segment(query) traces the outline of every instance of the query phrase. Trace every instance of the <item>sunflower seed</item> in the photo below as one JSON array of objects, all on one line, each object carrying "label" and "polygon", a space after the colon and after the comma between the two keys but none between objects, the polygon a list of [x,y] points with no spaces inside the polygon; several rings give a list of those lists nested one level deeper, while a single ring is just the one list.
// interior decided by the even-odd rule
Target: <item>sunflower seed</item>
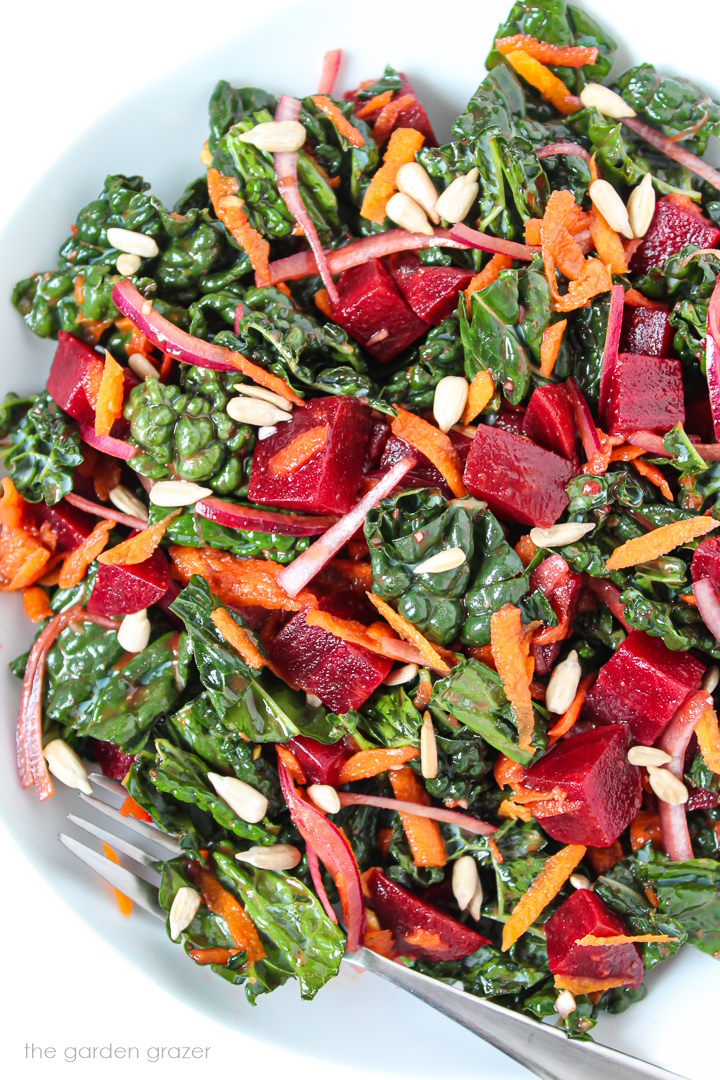
[{"label": "sunflower seed", "polygon": [[654,215],[656,203],[656,197],[651,174],[647,173],[639,185],[632,190],[628,199],[627,207],[630,224],[635,238],[645,237]]},{"label": "sunflower seed", "polygon": [[412,161],[401,166],[397,173],[396,182],[399,191],[414,200],[425,212],[430,220],[438,225],[439,217],[435,209],[438,194],[429,175],[420,163]]},{"label": "sunflower seed", "polygon": [[258,428],[257,436],[258,441],[263,441],[266,439],[271,437],[277,433],[277,428],[274,426],[262,426]]},{"label": "sunflower seed", "polygon": [[110,246],[120,251],[146,258],[155,258],[159,253],[159,248],[154,238],[143,233],[118,227],[112,227],[107,230],[107,241]]},{"label": "sunflower seed", "polygon": [[433,229],[422,207],[407,195],[399,191],[391,197],[386,206],[386,214],[389,219],[402,228],[410,232],[433,236]]},{"label": "sunflower seed", "polygon": [[235,854],[236,860],[261,869],[278,870],[290,870],[298,865],[302,857],[301,853],[297,847],[287,844],[278,844],[270,846],[256,846]]},{"label": "sunflower seed", "polygon": [[208,779],[217,794],[239,818],[250,823],[258,823],[263,819],[267,811],[268,801],[265,796],[250,785],[235,777],[224,776],[213,772],[208,772]]},{"label": "sunflower seed", "polygon": [[572,887],[577,890],[585,890],[592,891],[593,887],[589,878],[582,874],[577,873],[571,875],[569,880]]},{"label": "sunflower seed", "polygon": [[635,111],[626,103],[622,97],[604,85],[589,81],[580,93],[580,102],[587,108],[594,108],[603,115],[616,119],[630,118],[636,115]]},{"label": "sunflower seed", "polygon": [[420,732],[420,750],[421,772],[425,779],[433,779],[437,777],[438,765],[437,743],[431,715],[427,710],[423,717],[423,721]]},{"label": "sunflower seed", "polygon": [[472,918],[476,921],[480,920],[481,915],[483,900],[484,899],[482,885],[478,878],[477,886],[472,898],[467,909]]},{"label": "sunflower seed", "polygon": [[470,211],[479,191],[479,186],[477,179],[480,171],[476,168],[472,168],[467,174],[457,177],[440,195],[435,205],[436,213],[443,219],[452,224],[463,221]]},{"label": "sunflower seed", "polygon": [[339,812],[341,808],[340,800],[337,792],[335,788],[326,784],[312,784],[307,787],[306,792],[309,796],[314,804],[320,809],[329,814],[335,814]]},{"label": "sunflower seed", "polygon": [[181,886],[175,895],[169,913],[169,925],[171,940],[178,940],[180,935],[192,922],[201,904],[201,897],[198,891],[188,886]]},{"label": "sunflower seed", "polygon": [[609,226],[615,231],[629,239],[633,239],[633,231],[630,224],[627,208],[617,191],[605,180],[599,179],[592,182],[587,192],[593,204]]},{"label": "sunflower seed", "polygon": [[413,572],[416,574],[430,574],[441,573],[455,569],[461,565],[466,561],[466,556],[463,550],[457,547],[452,547],[439,552],[420,563],[415,566]]},{"label": "sunflower seed", "polygon": [[265,401],[276,406],[280,409],[286,412],[292,412],[292,404],[273,391],[261,386],[250,383],[245,384],[238,384],[233,388],[240,394],[249,397]]},{"label": "sunflower seed", "polygon": [[203,145],[199,157],[201,164],[208,169],[212,164],[212,154],[209,149],[208,141],[206,140]]},{"label": "sunflower seed", "polygon": [[308,692],[306,695],[306,703],[308,707],[316,709],[322,707],[322,702],[320,698],[316,695]]},{"label": "sunflower seed", "polygon": [[123,485],[119,484],[109,491],[108,496],[109,500],[114,507],[123,513],[147,520],[147,509],[143,502],[138,498]]},{"label": "sunflower seed", "polygon": [[716,665],[712,665],[707,671],[702,681],[702,687],[709,693],[713,693],[717,687],[720,680],[720,668]]},{"label": "sunflower seed", "polygon": [[452,873],[452,892],[460,910],[464,911],[470,904],[476,892],[479,882],[479,876],[475,859],[469,855],[464,855],[454,861]]},{"label": "sunflower seed", "polygon": [[466,379],[460,376],[445,376],[438,383],[435,390],[433,401],[433,414],[439,428],[446,433],[461,419],[467,400],[469,389],[469,385]]},{"label": "sunflower seed", "polygon": [[231,399],[226,406],[227,413],[236,422],[259,427],[271,426],[291,419],[291,414],[286,411],[267,401],[245,395],[240,395]]},{"label": "sunflower seed", "polygon": [[287,120],[285,121],[270,121],[257,124],[247,132],[238,133],[236,128],[234,132],[239,141],[250,144],[263,151],[270,153],[293,152],[298,150],[304,145],[307,133],[305,128],[298,120]]},{"label": "sunflower seed", "polygon": [[402,685],[411,681],[417,676],[419,668],[417,664],[410,663],[397,668],[388,675],[384,681],[386,686],[395,686]]},{"label": "sunflower seed", "polygon": [[659,767],[668,764],[672,759],[671,755],[659,748],[646,745],[637,745],[630,748],[627,754],[627,759],[630,764],[636,766],[651,767],[649,766]]},{"label": "sunflower seed", "polygon": [[123,253],[116,259],[116,267],[118,271],[122,276],[129,277],[135,274],[141,266],[141,260],[140,256],[136,254]]},{"label": "sunflower seed", "polygon": [[545,548],[558,547],[574,543],[595,529],[595,524],[591,522],[587,523],[579,522],[568,522],[551,526],[547,528],[535,527],[530,530],[530,538],[536,547]]},{"label": "sunflower seed", "polygon": [[140,379],[144,381],[149,378],[158,378],[158,369],[141,353],[132,353],[128,359],[128,365],[135,375]]},{"label": "sunflower seed", "polygon": [[148,618],[146,608],[141,611],[124,616],[119,625],[116,636],[119,645],[128,653],[141,653],[146,649],[149,642],[151,631],[151,625]]},{"label": "sunflower seed", "polygon": [[659,800],[672,806],[681,805],[687,802],[689,795],[688,790],[684,783],[666,768],[660,768],[650,765],[648,769],[648,777],[651,788]]},{"label": "sunflower seed", "polygon": [[168,480],[156,482],[151,489],[149,495],[150,502],[160,507],[174,507],[189,506],[212,494],[212,489],[184,480]]},{"label": "sunflower seed", "polygon": [[568,990],[562,990],[555,1001],[554,1006],[555,1011],[564,1019],[568,1017],[572,1012],[576,1010],[577,1006],[576,1000],[573,994]]},{"label": "sunflower seed", "polygon": [[572,649],[565,659],[555,666],[553,670],[547,685],[545,703],[548,710],[556,714],[562,714],[567,710],[575,697],[582,674],[577,651]]},{"label": "sunflower seed", "polygon": [[43,754],[47,762],[48,769],[56,778],[69,787],[78,789],[87,794],[91,794],[92,790],[87,771],[82,761],[76,752],[63,739],[54,739],[43,748]]}]

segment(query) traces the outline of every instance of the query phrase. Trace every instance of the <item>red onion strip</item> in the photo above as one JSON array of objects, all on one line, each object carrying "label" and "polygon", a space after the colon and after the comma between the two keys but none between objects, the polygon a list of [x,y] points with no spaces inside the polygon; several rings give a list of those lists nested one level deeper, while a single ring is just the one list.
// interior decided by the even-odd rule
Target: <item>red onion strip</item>
[{"label": "red onion strip", "polygon": [[720,441],[720,278],[718,278],[713,291],[708,309],[707,320],[706,349],[706,373],[715,437]]},{"label": "red onion strip", "polygon": [[701,618],[716,640],[720,642],[720,595],[713,581],[707,577],[693,583],[693,592]]},{"label": "red onion strip", "polygon": [[138,449],[126,441],[107,435],[97,435],[92,424],[78,421],[78,430],[82,441],[94,449],[106,454],[111,457],[122,460],[129,460],[135,456]]},{"label": "red onion strip", "polygon": [[80,510],[97,517],[116,522],[129,528],[141,530],[147,527],[147,519],[125,514],[111,507],[107,507],[84,498],[74,493],[70,493],[64,497],[64,501]]},{"label": "red onion strip", "polygon": [[[685,754],[689,741],[700,718],[705,711],[712,706],[712,697],[706,690],[699,690],[689,696],[677,712],[659,740],[658,747],[670,754],[672,759],[666,767],[677,779],[682,780]],[[693,858],[693,851],[687,823],[686,809],[684,804],[674,805],[658,800],[658,808],[663,844],[670,859],[674,861],[685,861]]]},{"label": "red onion strip", "polygon": [[599,415],[602,421],[608,402],[613,376],[617,361],[622,327],[625,291],[621,285],[614,285],[611,291],[610,303],[606,335],[601,366],[599,396]]},{"label": "red onion strip", "polygon": [[[632,445],[642,448],[655,455],[669,458],[673,455],[664,448],[662,437],[651,432],[641,430],[628,435],[626,441]],[[720,444],[704,444],[691,440],[694,450],[707,462],[720,460]]]},{"label": "red onion strip", "polygon": [[455,225],[450,232],[451,238],[461,243],[465,246],[479,249],[488,252],[504,254],[516,260],[530,261],[535,253],[540,253],[540,248],[496,237],[470,228],[461,223]]},{"label": "red onion strip", "polygon": [[313,847],[306,843],[306,856],[311,879],[319,899],[326,913],[332,922],[337,923],[338,921],[337,916],[330,902],[326,892],[322,878],[318,857]]},{"label": "red onion strip", "polygon": [[682,148],[670,139],[636,118],[623,118],[622,123],[640,137],[667,156],[692,172],[718,190],[720,190],[720,173],[707,162],[689,151]]},{"label": "red onion strip", "polygon": [[419,804],[407,801],[355,793],[337,792],[342,806],[362,805],[369,806],[431,819],[454,825],[476,835],[490,835],[498,830],[491,824],[456,811]]},{"label": "red onion strip", "polygon": [[324,95],[328,95],[332,94],[337,77],[342,57],[342,49],[327,50],[323,59],[323,63],[320,80],[318,85],[317,94]]},{"label": "red onion strip", "polygon": [[595,424],[586,399],[574,378],[570,376],[566,381],[565,385],[568,393],[576,424],[581,440],[586,458],[589,463],[596,455],[602,452],[602,448]]},{"label": "red onion strip", "polygon": [[556,142],[539,148],[536,153],[539,160],[558,155],[574,156],[580,158],[589,163],[591,159],[590,154],[585,148],[578,144],[570,142]]},{"label": "red onion strip", "polygon": [[243,506],[211,496],[198,501],[194,506],[194,511],[198,516],[230,528],[297,536],[319,536],[326,532],[338,519],[330,515],[307,515],[291,513],[283,513],[270,509],[263,509]]}]

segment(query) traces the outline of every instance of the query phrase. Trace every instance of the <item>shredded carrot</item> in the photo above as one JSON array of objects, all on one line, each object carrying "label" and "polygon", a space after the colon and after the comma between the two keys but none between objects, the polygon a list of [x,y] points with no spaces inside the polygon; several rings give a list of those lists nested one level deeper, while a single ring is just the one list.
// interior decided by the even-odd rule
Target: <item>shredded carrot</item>
[{"label": "shredded carrot", "polygon": [[495,253],[481,271],[474,275],[465,291],[466,309],[469,318],[471,311],[471,298],[474,293],[482,290],[497,280],[501,271],[512,268],[512,257],[501,253]]},{"label": "shredded carrot", "polygon": [[659,845],[661,841],[661,834],[659,818],[657,814],[641,809],[630,824],[630,842],[633,853],[650,842]]},{"label": "shredded carrot", "polygon": [[0,501],[0,591],[18,591],[31,585],[44,576],[52,552],[37,538],[23,526],[26,503],[9,478],[5,476],[2,480],[2,494]]},{"label": "shredded carrot", "polygon": [[499,610],[492,613],[490,625],[492,655],[506,695],[511,705],[518,729],[518,744],[520,749],[534,753],[531,741],[534,728],[534,715],[530,690],[531,674],[528,667],[529,647],[529,637],[522,626],[520,609],[507,603]]},{"label": "shredded carrot", "polygon": [[331,122],[342,137],[353,146],[361,148],[364,144],[364,139],[359,130],[348,121],[339,108],[326,95],[317,95],[310,97],[313,103]]},{"label": "shredded carrot", "polygon": [[614,866],[624,858],[624,852],[620,841],[616,841],[608,848],[588,847],[587,854],[587,858],[596,874],[600,875],[608,872]]},{"label": "shredded carrot", "polygon": [[411,94],[402,95],[383,106],[379,112],[372,129],[373,138],[378,146],[382,146],[385,142],[395,126],[402,112],[414,103],[414,99]]},{"label": "shredded carrot", "polygon": [[525,567],[527,567],[535,556],[537,552],[536,546],[528,533],[519,539],[515,546],[515,550]]},{"label": "shredded carrot", "polygon": [[[447,861],[447,854],[442,834],[438,823],[432,819],[401,813],[400,818],[412,855],[415,865],[427,867],[443,867]],[[399,800],[417,803],[426,806],[430,805],[431,801],[422,783],[410,767],[405,766],[388,774],[395,797]]]},{"label": "shredded carrot", "polygon": [[673,501],[673,494],[668,482],[658,467],[650,463],[640,460],[633,460],[632,464],[638,473],[659,489],[662,495],[671,502]]},{"label": "shredded carrot", "polygon": [[588,675],[581,680],[576,694],[570,705],[557,721],[548,731],[548,737],[559,738],[568,733],[577,721],[590,688],[594,680],[594,675]]},{"label": "shredded carrot", "polygon": [[600,448],[586,464],[582,468],[582,472],[588,475],[597,476],[604,474],[609,466],[611,459],[613,445],[611,439],[601,429],[595,428],[600,444]]},{"label": "shredded carrot", "polygon": [[649,561],[669,553],[679,546],[683,545],[717,528],[720,523],[707,515],[680,520],[667,525],[661,526],[639,537],[630,539],[615,549],[606,563],[606,570],[621,569]]},{"label": "shredded carrot", "polygon": [[266,664],[266,659],[258,649],[249,632],[234,621],[228,611],[223,608],[217,608],[212,612],[211,617],[213,623],[227,643],[233,648],[250,667],[259,670]]},{"label": "shredded carrot", "polygon": [[403,746],[405,747],[372,749],[359,751],[347,760],[341,767],[337,783],[341,785],[371,778],[393,769],[399,768],[418,756],[419,752],[415,746]]},{"label": "shredded carrot", "polygon": [[246,253],[255,272],[258,286],[268,285],[270,280],[268,272],[270,245],[251,225],[243,206],[243,201],[237,196],[238,184],[234,177],[225,176],[214,168],[209,168],[207,175],[208,193],[216,216],[226,228],[235,242]]},{"label": "shredded carrot", "polygon": [[392,132],[383,159],[383,165],[375,172],[364,196],[360,213],[365,219],[379,223],[384,222],[386,205],[396,188],[396,179],[399,169],[402,165],[415,159],[415,155],[424,142],[424,135],[410,128],[399,128]]},{"label": "shredded carrot", "polygon": [[645,452],[644,448],[634,446],[627,444],[623,444],[619,446],[613,447],[610,458],[611,462],[632,462],[636,459],[643,456]]},{"label": "shredded carrot", "polygon": [[512,49],[504,55],[508,63],[521,77],[538,91],[542,97],[556,108],[562,115],[568,115],[577,111],[581,106],[579,100],[568,88],[549,68],[522,49]]},{"label": "shredded carrot", "polygon": [[559,354],[565,330],[567,326],[567,320],[563,319],[547,326],[543,332],[540,353],[540,374],[547,378],[551,375]]},{"label": "shredded carrot", "polygon": [[391,101],[393,96],[394,91],[389,89],[378,94],[367,100],[355,114],[359,119],[365,119],[381,109]]},{"label": "shredded carrot", "polygon": [[71,588],[79,584],[85,576],[87,569],[106,547],[114,522],[106,520],[100,520],[85,540],[66,557],[60,569],[58,580],[59,587],[64,589]]},{"label": "shredded carrot", "polygon": [[314,295],[314,301],[317,308],[326,318],[331,319],[332,315],[329,297],[327,290],[323,288],[317,291]]},{"label": "shredded carrot", "polygon": [[558,45],[539,40],[529,35],[523,33],[496,39],[495,47],[503,56],[519,48],[535,59],[543,64],[566,67],[576,67],[591,66],[596,63],[599,51],[597,47]]},{"label": "shredded carrot", "polygon": [[397,414],[391,424],[392,433],[409,444],[425,456],[441,474],[456,497],[461,498],[468,494],[463,481],[460,457],[449,436],[422,418],[396,405]]},{"label": "shredded carrot", "polygon": [[268,560],[238,558],[227,553],[208,548],[200,549],[173,546],[168,550],[176,574],[185,585],[194,573],[204,577],[213,593],[225,604],[232,607],[257,606],[270,610],[295,611],[317,606],[317,598],[308,590],[303,588],[296,598],[291,598],[277,582],[277,578],[282,569],[280,565]]},{"label": "shredded carrot", "polygon": [[[118,906],[123,916],[128,917],[131,915],[133,906],[131,900],[119,890],[113,887]],[[106,842],[102,842],[102,847],[105,858],[119,866],[119,860],[116,853]]]},{"label": "shredded carrot", "polygon": [[380,614],[400,637],[414,646],[423,657],[426,666],[443,675],[450,674],[450,667],[432,644],[416,628],[384,601],[371,592],[367,592],[366,596]]},{"label": "shredded carrot", "polygon": [[201,949],[189,949],[188,954],[198,965],[202,966],[213,965],[226,966],[230,959],[243,950],[237,949],[229,949],[221,947],[213,947]]},{"label": "shredded carrot", "polygon": [[302,786],[307,785],[307,780],[302,768],[293,752],[287,747],[276,743],[276,752],[279,759],[297,783]]},{"label": "shredded carrot", "polygon": [[373,582],[372,569],[369,563],[336,557],[326,566],[326,571],[338,574],[353,590],[365,592],[372,589]]},{"label": "shredded carrot", "polygon": [[631,307],[641,307],[652,310],[669,311],[667,305],[661,302],[647,298],[644,294],[633,288],[630,288],[625,291],[625,304]]},{"label": "shredded carrot", "polygon": [[39,586],[31,586],[24,589],[22,593],[22,600],[24,612],[26,616],[31,622],[36,623],[40,622],[52,615],[52,611],[47,594],[43,588]]},{"label": "shredded carrot", "polygon": [[494,838],[490,836],[487,841],[489,851],[494,862],[499,865],[503,865],[504,858]]},{"label": "shredded carrot", "polygon": [[313,426],[298,435],[271,457],[268,463],[268,469],[273,478],[282,479],[289,477],[300,469],[323,449],[329,439],[329,424]]},{"label": "shredded carrot", "polygon": [[462,417],[462,424],[470,425],[488,404],[492,398],[495,391],[494,383],[489,370],[480,370],[473,378],[470,384],[467,398]]},{"label": "shredded carrot", "polygon": [[612,277],[607,267],[599,259],[587,258],[582,274],[575,280],[570,281],[567,293],[562,296],[558,294],[555,286],[554,303],[556,311],[565,313],[576,310],[587,305],[592,298],[604,292],[608,292],[612,287]]},{"label": "shredded carrot", "polygon": [[413,704],[416,709],[421,712],[426,709],[431,699],[433,686],[429,673],[423,669],[420,674],[417,691],[413,700]]},{"label": "shredded carrot", "polygon": [[388,958],[392,958],[395,952],[395,944],[392,931],[379,929],[381,930],[365,930],[363,938],[363,946],[372,951]]},{"label": "shredded carrot", "polygon": [[597,979],[559,975],[554,975],[554,985],[556,989],[567,990],[576,995],[580,995],[596,993],[601,993],[607,990],[627,985],[630,977],[611,977],[603,979]]},{"label": "shredded carrot", "polygon": [[156,523],[110,549],[105,551],[99,556],[98,561],[105,565],[136,565],[150,558],[159,545],[169,525],[182,513],[182,509],[178,508]]},{"label": "shredded carrot", "polygon": [[708,768],[715,773],[720,773],[720,730],[718,724],[718,718],[714,709],[710,706],[702,715],[695,728],[695,734],[697,738],[703,760]]},{"label": "shredded carrot", "polygon": [[503,799],[499,805],[497,812],[499,817],[512,820],[530,821],[532,817],[532,813],[529,807],[517,803],[513,800],[509,799]]},{"label": "shredded carrot", "polygon": [[524,236],[526,244],[536,247],[540,246],[542,242],[542,229],[543,219],[539,218],[529,218],[524,223]]},{"label": "shredded carrot", "polygon": [[120,812],[123,817],[133,818],[140,821],[152,822],[152,816],[146,811],[128,794],[124,799],[120,807]]},{"label": "shredded carrot", "polygon": [[222,886],[215,876],[198,863],[194,862],[189,864],[188,875],[201,894],[203,902],[212,913],[223,919],[232,938],[238,948],[245,951],[250,964],[260,960],[265,956],[265,951],[254,925],[236,897]]},{"label": "shredded carrot", "polygon": [[96,454],[97,459],[92,474],[93,484],[96,496],[102,502],[107,501],[109,494],[120,482],[122,473],[121,466],[119,461],[104,454]]},{"label": "shredded carrot", "polygon": [[502,941],[502,951],[506,951],[529,929],[545,908],[560,891],[586,853],[586,848],[582,845],[568,845],[547,859],[543,867],[526,892],[519,899],[503,928]]},{"label": "shredded carrot", "polygon": [[113,425],[122,415],[124,391],[124,380],[123,369],[106,349],[102,376],[98,392],[95,415],[95,434],[100,435],[109,435]]},{"label": "shredded carrot", "polygon": [[623,935],[597,936],[593,934],[587,934],[574,943],[580,946],[605,946],[609,947],[627,944],[654,943],[665,943],[678,941],[677,937],[664,934],[656,934],[649,933],[637,935]]},{"label": "shredded carrot", "polygon": [[627,258],[621,237],[607,222],[594,205],[588,213],[588,222],[591,236],[598,255],[601,260],[613,274],[626,274],[628,269]]}]

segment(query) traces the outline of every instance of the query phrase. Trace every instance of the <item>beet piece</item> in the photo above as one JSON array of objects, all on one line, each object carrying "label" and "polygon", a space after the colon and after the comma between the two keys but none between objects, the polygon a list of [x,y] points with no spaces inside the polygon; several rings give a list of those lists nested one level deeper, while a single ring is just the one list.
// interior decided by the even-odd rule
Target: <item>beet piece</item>
[{"label": "beet piece", "polygon": [[471,494],[486,500],[492,512],[502,519],[533,526],[549,526],[556,522],[568,504],[566,486],[577,471],[572,464],[558,455],[538,446],[530,440],[495,427],[480,425],[472,443],[464,474],[464,481]]},{"label": "beet piece", "polygon": [[626,304],[624,308],[619,352],[664,358],[672,356],[674,331],[670,324],[668,311],[639,307],[632,307]]},{"label": "beet piece", "polygon": [[[254,451],[249,484],[249,501],[271,506],[314,513],[347,513],[355,503],[362,476],[367,444],[372,424],[372,413],[359,399],[338,396],[313,399],[304,407],[295,409],[290,421],[278,424],[275,434],[257,444]],[[269,467],[271,458],[290,442],[308,429],[325,424],[330,428],[328,438],[322,449],[304,465],[289,476],[273,477]]]},{"label": "beet piece", "polygon": [[558,657],[562,647],[560,642],[556,642],[546,645],[535,645],[531,646],[531,651],[534,661],[534,675],[541,677],[550,672]]},{"label": "beet piece", "polygon": [[372,260],[342,272],[336,283],[340,301],[332,307],[332,319],[377,360],[383,362],[390,361],[426,332],[428,325],[413,312],[388,272],[379,260]]},{"label": "beet piece", "polygon": [[530,590],[539,589],[548,600],[558,620],[557,626],[564,630],[563,637],[567,637],[571,632],[583,582],[583,576],[571,570],[565,560],[558,554],[554,554],[543,560],[530,577]]},{"label": "beet piece", "polygon": [[288,681],[317,696],[329,708],[339,713],[359,708],[382,682],[390,671],[392,662],[363,648],[341,640],[319,627],[309,626],[305,620],[305,612],[300,612],[287,623],[275,637],[270,646],[271,659]]},{"label": "beet piece", "polygon": [[436,326],[455,311],[459,293],[466,288],[473,276],[472,271],[452,266],[425,266],[413,252],[401,252],[387,257],[383,262],[404,298],[415,314],[429,324]]},{"label": "beet piece", "polygon": [[559,454],[576,465],[578,461],[577,444],[577,434],[573,411],[565,387],[558,385],[537,386],[531,397],[526,410],[522,426],[522,433],[544,448]]},{"label": "beet piece", "polygon": [[720,538],[714,537],[707,537],[699,544],[694,553],[691,564],[691,576],[694,583],[704,578],[709,578],[717,588],[720,588]]},{"label": "beet piece", "polygon": [[340,770],[344,762],[349,756],[347,748],[343,742],[327,745],[305,736],[291,738],[286,745],[292,752],[303,770],[308,783],[317,783],[337,786]]},{"label": "beet piece", "polygon": [[379,868],[372,868],[364,875],[369,893],[369,905],[375,912],[382,928],[392,930],[399,953],[404,956],[420,957],[432,961],[457,960],[469,955],[490,942],[487,939],[389,879]]},{"label": "beet piece", "polygon": [[63,331],[58,331],[58,343],[46,383],[46,388],[50,396],[60,408],[70,416],[82,422],[94,422],[94,408],[90,401],[95,399],[95,390],[99,384],[103,370],[103,362],[97,353],[82,341]]},{"label": "beet piece", "polygon": [[[397,486],[397,491],[420,487],[429,487],[438,488],[447,498],[453,498],[452,493],[442,475],[426,457],[406,442],[391,433],[385,443],[377,472],[379,476],[385,473],[396,463],[411,454],[416,458],[416,464]],[[458,432],[450,431],[449,435],[463,462],[467,457],[472,443],[471,439]]]},{"label": "beet piece", "polygon": [[91,738],[90,742],[92,751],[101,768],[104,775],[118,781],[123,781],[135,760],[135,755],[126,754],[116,744]]},{"label": "beet piece", "polygon": [[569,809],[557,815],[543,816],[539,823],[549,836],[565,844],[574,843],[600,847],[609,847],[629,824],[640,806],[642,797],[639,770],[627,762],[627,751],[631,741],[626,725],[616,724],[590,730],[559,741],[545,756],[527,768],[523,782],[532,790],[547,791],[558,788],[566,793]]},{"label": "beet piece", "polygon": [[685,385],[685,422],[684,426],[687,433],[699,437],[701,442],[711,443],[715,441],[714,428],[712,414],[707,387],[701,388]]},{"label": "beet piece", "polygon": [[630,266],[633,273],[644,273],[654,267],[662,267],[670,256],[679,252],[688,244],[694,244],[701,248],[716,248],[720,239],[720,230],[697,210],[689,208],[687,201],[682,201],[672,196],[666,196],[658,200],[651,224],[641,243],[633,255]]},{"label": "beet piece", "polygon": [[425,138],[425,146],[438,146],[437,140],[428,116],[415,90],[403,72],[398,72],[401,79],[401,87],[396,96],[402,96],[411,95],[414,99],[413,103],[408,105],[399,113],[395,123],[395,127],[411,127],[423,134]]},{"label": "beet piece", "polygon": [[162,550],[157,550],[149,559],[134,565],[108,565],[98,562],[96,576],[87,606],[88,612],[109,617],[136,613],[157,603],[164,597],[169,585],[169,573],[167,559]]},{"label": "beet piece", "polygon": [[524,419],[526,410],[523,408],[509,408],[505,405],[502,405],[498,413],[490,417],[488,421],[489,425],[508,432],[519,435],[524,435],[523,431]]},{"label": "beet piece", "polygon": [[581,946],[576,942],[589,934],[601,937],[628,935],[628,930],[620,918],[606,906],[596,894],[588,889],[578,889],[567,898],[545,923],[546,944],[550,971],[555,975],[599,980],[618,977],[627,978],[629,987],[638,988],[642,982],[644,967],[639,951],[633,943],[609,946]]},{"label": "beet piece", "polygon": [[93,518],[64,501],[51,507],[42,502],[31,506],[31,512],[36,522],[47,522],[56,538],[58,543],[57,550],[63,552],[72,550],[79,546],[92,530],[93,526]]},{"label": "beet piece", "polygon": [[390,424],[384,419],[374,419],[368,440],[364,465],[363,469],[364,473],[379,469],[385,447],[391,434]]},{"label": "beet piece", "polygon": [[635,742],[652,745],[662,733],[674,714],[690,693],[698,689],[706,666],[689,653],[670,651],[662,641],[643,632],[635,630],[631,632],[607,663],[603,666],[585,704],[584,715],[597,724],[627,724]]},{"label": "beet piece", "polygon": [[619,353],[612,375],[607,404],[602,419],[605,428],[610,435],[625,435],[641,429],[661,433],[665,432],[678,423],[683,423],[685,418],[681,362],[676,359],[665,359],[628,353]]}]

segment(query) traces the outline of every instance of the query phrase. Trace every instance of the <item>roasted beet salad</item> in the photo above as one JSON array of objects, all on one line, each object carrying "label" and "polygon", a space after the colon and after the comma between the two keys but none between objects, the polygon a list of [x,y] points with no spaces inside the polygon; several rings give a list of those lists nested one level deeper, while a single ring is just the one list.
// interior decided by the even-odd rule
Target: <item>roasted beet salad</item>
[{"label": "roasted beet salad", "polygon": [[164,864],[160,897],[173,941],[254,999],[294,977],[310,999],[360,946],[584,1035],[602,1010],[620,1011],[645,994],[644,974],[687,944],[720,956],[720,733],[714,702],[720,669],[720,175],[703,157],[711,135],[720,135],[720,105],[688,79],[659,74],[649,62],[610,76],[616,43],[580,9],[558,0],[520,0],[496,34],[481,83],[449,131],[436,133],[408,75],[391,68],[345,92],[338,51],[326,55],[317,92],[300,99],[220,82],[212,94],[201,170],[170,211],[138,176],[112,175],[71,226],[55,268],[18,282],[12,301],[32,332],[57,341],[45,388],[34,398],[9,394],[0,410],[5,471],[0,502],[0,579],[38,629],[32,648],[11,666],[22,683],[16,738],[20,783],[47,800],[56,781],[88,792],[98,769],[125,785],[123,810],[177,837],[185,854]]}]

